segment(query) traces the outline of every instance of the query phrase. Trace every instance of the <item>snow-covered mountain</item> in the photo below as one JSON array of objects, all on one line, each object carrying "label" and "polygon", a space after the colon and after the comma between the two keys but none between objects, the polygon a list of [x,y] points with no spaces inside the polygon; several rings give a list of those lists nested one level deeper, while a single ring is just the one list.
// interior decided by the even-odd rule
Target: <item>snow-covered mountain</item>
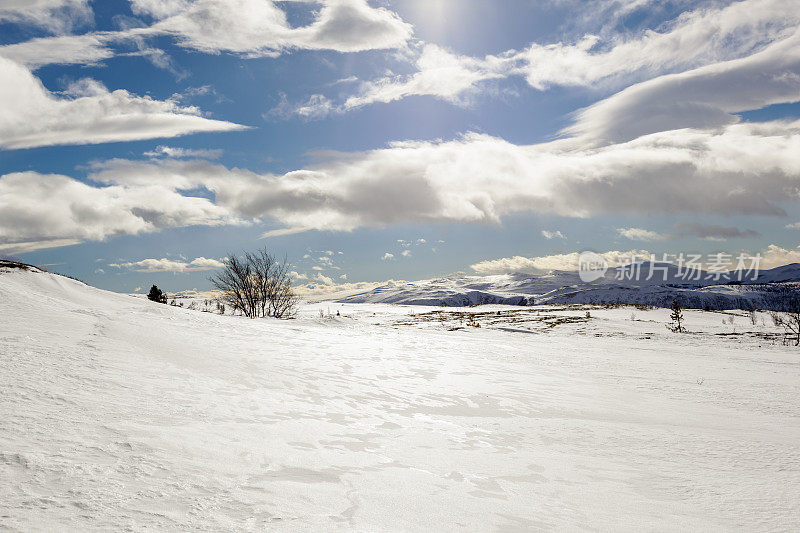
[{"label": "snow-covered mountain", "polygon": [[800,264],[795,263],[759,272],[757,277],[731,272],[721,276],[703,271],[696,271],[687,276],[675,265],[664,263],[642,263],[635,266],[626,266],[609,269],[601,278],[591,282],[582,281],[577,271],[553,271],[533,274],[523,273],[487,276],[454,275],[436,279],[398,284],[391,282],[371,290],[347,296],[338,301],[349,303],[386,303],[412,305],[465,306],[488,304],[532,305],[537,304],[632,304],[668,307],[675,298],[685,308],[736,309],[769,307],[768,297],[775,283],[800,283]]}]

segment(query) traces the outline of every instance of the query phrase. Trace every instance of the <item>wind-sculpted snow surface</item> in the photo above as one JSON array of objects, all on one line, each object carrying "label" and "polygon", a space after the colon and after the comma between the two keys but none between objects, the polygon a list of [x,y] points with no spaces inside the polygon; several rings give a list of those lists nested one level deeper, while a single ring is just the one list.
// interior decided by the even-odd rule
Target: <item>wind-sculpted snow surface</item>
[{"label": "wind-sculpted snow surface", "polygon": [[774,329],[761,313],[753,326],[743,313],[684,312],[689,334],[672,334],[665,327],[668,311],[571,307],[530,309],[490,306],[482,311],[325,303],[307,306],[296,321],[252,320],[188,310],[98,290],[52,274],[4,270],[0,277],[0,529],[55,531],[119,530],[290,531],[698,530],[791,531],[800,521],[800,351],[777,343]]}]

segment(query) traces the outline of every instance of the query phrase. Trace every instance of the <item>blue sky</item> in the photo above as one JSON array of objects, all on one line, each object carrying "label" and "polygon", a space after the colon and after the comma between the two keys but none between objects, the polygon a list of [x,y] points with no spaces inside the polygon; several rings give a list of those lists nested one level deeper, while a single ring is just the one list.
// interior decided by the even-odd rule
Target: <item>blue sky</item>
[{"label": "blue sky", "polygon": [[549,2],[436,0],[283,2],[263,0],[128,1],[40,0],[26,4],[0,0],[0,155],[0,254],[44,265],[107,289],[129,292],[155,282],[170,291],[209,288],[206,278],[228,253],[264,245],[292,262],[299,283],[330,290],[392,279],[422,279],[460,271],[481,274],[570,267],[577,251],[618,252],[763,254],[765,267],[800,260],[797,193],[800,182],[800,11],[796,1],[761,0],[676,2],[594,0]]}]

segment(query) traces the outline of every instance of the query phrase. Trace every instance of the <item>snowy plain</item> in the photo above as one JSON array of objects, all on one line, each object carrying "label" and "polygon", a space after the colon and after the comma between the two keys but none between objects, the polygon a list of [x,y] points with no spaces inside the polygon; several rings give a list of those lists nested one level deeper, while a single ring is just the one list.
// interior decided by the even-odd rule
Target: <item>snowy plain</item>
[{"label": "snowy plain", "polygon": [[155,304],[141,298],[107,292],[52,274],[7,270],[0,274],[0,530],[45,531],[127,530],[500,531],[563,530],[612,531],[719,530],[792,531],[800,520],[800,349],[781,345],[766,313],[753,326],[744,312],[685,311],[687,334],[667,331],[669,310],[626,307],[575,306],[446,308],[319,302],[305,305],[295,321],[253,320]]}]

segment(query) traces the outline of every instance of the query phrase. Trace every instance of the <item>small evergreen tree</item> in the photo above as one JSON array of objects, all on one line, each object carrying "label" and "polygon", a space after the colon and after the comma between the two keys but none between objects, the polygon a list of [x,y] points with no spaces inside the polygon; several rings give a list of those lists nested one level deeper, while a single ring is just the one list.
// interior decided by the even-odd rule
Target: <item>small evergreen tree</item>
[{"label": "small evergreen tree", "polygon": [[150,290],[148,294],[148,299],[155,302],[167,304],[167,295],[160,290],[156,285],[153,285]]},{"label": "small evergreen tree", "polygon": [[674,299],[671,307],[672,311],[670,317],[674,324],[673,331],[680,333],[684,331],[682,327],[682,323],[683,319],[682,311],[676,299]]}]

